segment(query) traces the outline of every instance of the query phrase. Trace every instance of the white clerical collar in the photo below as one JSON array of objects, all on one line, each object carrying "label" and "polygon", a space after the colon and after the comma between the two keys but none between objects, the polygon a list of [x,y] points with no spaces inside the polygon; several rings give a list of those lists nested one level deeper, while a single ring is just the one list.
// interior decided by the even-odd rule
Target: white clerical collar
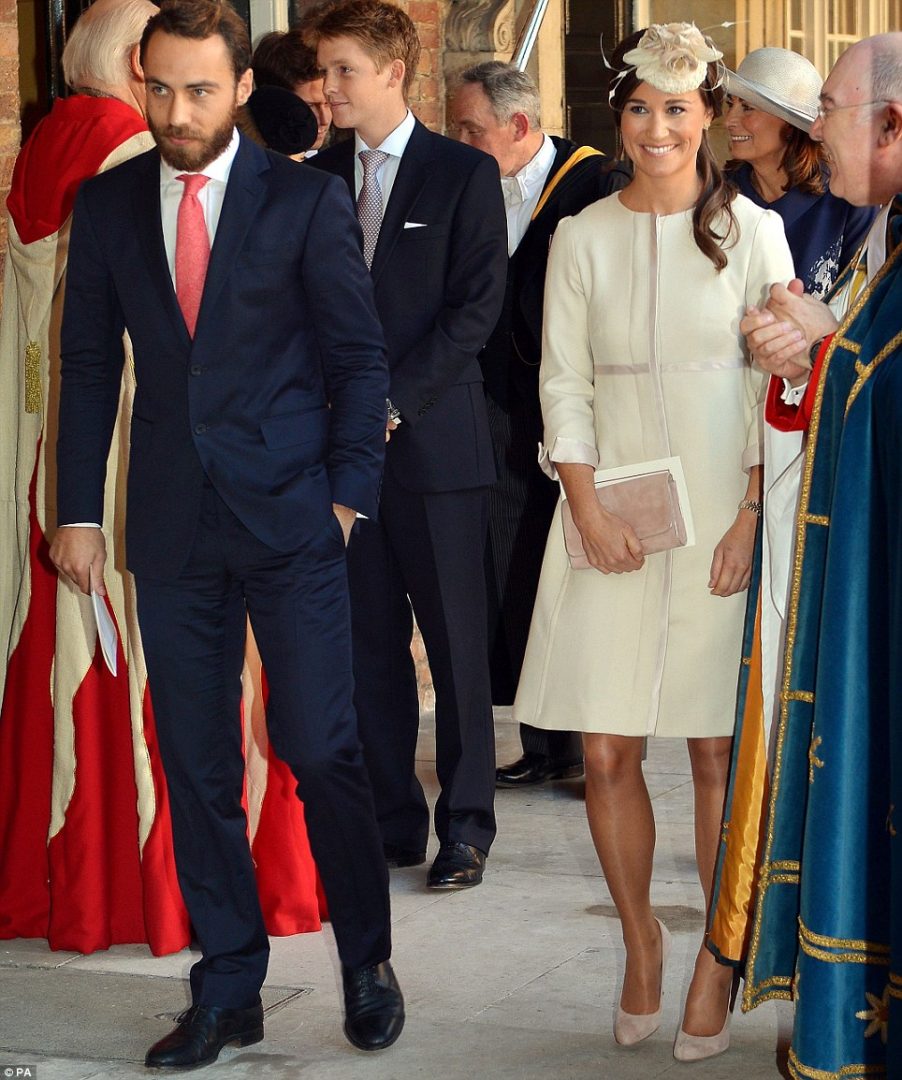
[{"label": "white clerical collar", "polygon": [[409,108],[404,120],[376,147],[369,147],[355,131],[355,156],[365,150],[376,149],[392,156],[401,158],[404,152],[414,129],[416,121]]},{"label": "white clerical collar", "polygon": [[524,202],[535,196],[543,187],[554,160],[556,149],[551,139],[544,134],[541,146],[534,156],[515,175],[502,177],[502,186],[505,196],[505,202],[510,206],[520,202]]},{"label": "white clerical collar", "polygon": [[866,239],[867,282],[869,283],[886,261],[887,247],[887,234],[889,214],[893,203],[892,199],[880,209],[873,222]]},{"label": "white clerical collar", "polygon": [[[237,128],[235,128],[228,146],[221,154],[202,169],[195,171],[213,180],[227,183],[230,171],[239,147],[240,140]],[[175,182],[178,176],[191,173],[183,169],[175,169],[161,157],[160,161],[161,183]]]}]

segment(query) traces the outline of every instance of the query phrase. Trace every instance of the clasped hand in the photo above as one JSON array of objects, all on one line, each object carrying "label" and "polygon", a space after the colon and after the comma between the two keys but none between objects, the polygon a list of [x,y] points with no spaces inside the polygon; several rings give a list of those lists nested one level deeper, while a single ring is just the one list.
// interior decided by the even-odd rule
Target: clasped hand
[{"label": "clasped hand", "polygon": [[809,352],[814,343],[837,330],[839,324],[826,304],[805,293],[802,281],[794,278],[787,286],[773,284],[765,308],[749,307],[740,324],[740,330],[745,335],[749,351],[760,368],[773,375],[785,378],[796,385],[807,381],[811,367]]},{"label": "clasped hand", "polygon": [[632,528],[625,520],[608,512],[595,502],[594,507],[578,516],[574,512],[574,523],[579,531],[589,564],[604,574],[631,572],[642,568],[645,559],[640,541]]}]

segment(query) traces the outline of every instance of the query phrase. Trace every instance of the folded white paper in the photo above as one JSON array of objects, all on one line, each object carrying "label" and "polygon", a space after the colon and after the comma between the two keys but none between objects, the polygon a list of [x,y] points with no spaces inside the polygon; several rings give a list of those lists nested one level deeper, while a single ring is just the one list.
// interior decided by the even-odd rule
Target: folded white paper
[{"label": "folded white paper", "polygon": [[94,587],[92,574],[90,585],[90,591],[92,606],[104,660],[107,667],[113,676],[117,676],[117,655],[118,635],[115,624],[111,616],[104,597],[97,593]]}]

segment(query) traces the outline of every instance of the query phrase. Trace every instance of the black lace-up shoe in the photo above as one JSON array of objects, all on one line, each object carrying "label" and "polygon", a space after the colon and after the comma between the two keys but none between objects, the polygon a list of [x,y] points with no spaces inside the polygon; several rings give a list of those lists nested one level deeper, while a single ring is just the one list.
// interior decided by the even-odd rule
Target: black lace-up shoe
[{"label": "black lace-up shoe", "polygon": [[145,1067],[152,1068],[192,1069],[214,1062],[225,1045],[249,1046],[264,1038],[263,1009],[260,1004],[246,1009],[229,1009],[213,1006],[193,1006],[178,1017],[178,1026],[169,1034],[150,1048],[145,1059]]},{"label": "black lace-up shoe", "polygon": [[385,961],[379,964],[355,969],[342,966],[342,975],[346,1016],[344,1030],[347,1038],[358,1049],[369,1051],[387,1048],[397,1040],[403,1028],[405,1017],[403,997],[390,963]]}]

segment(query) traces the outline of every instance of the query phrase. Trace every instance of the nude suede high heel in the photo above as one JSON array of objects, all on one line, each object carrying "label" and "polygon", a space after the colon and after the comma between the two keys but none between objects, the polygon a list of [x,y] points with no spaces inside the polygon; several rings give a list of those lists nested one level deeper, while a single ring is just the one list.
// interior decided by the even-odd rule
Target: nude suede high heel
[{"label": "nude suede high heel", "polygon": [[673,1049],[673,1057],[679,1062],[695,1062],[716,1056],[723,1053],[729,1048],[730,1040],[730,1022],[732,1013],[729,1008],[721,1031],[717,1034],[712,1036],[697,1036],[686,1033],[681,1027],[677,1034]]},{"label": "nude suede high heel", "polygon": [[682,1021],[673,1045],[673,1057],[679,1062],[696,1062],[722,1054],[730,1047],[730,1024],[739,980],[737,974],[733,980],[724,1023],[720,1032],[712,1036],[699,1036],[688,1034],[683,1030]]},{"label": "nude suede high heel", "polygon": [[[620,1045],[626,1047],[634,1046],[654,1033],[660,1026],[662,1015],[662,1006],[659,998],[659,1008],[652,1014],[631,1014],[624,1011],[618,1003],[614,1020],[614,1039]],[[663,998],[664,975],[672,944],[671,934],[660,920],[655,918],[660,931],[661,939],[661,998]]]}]

